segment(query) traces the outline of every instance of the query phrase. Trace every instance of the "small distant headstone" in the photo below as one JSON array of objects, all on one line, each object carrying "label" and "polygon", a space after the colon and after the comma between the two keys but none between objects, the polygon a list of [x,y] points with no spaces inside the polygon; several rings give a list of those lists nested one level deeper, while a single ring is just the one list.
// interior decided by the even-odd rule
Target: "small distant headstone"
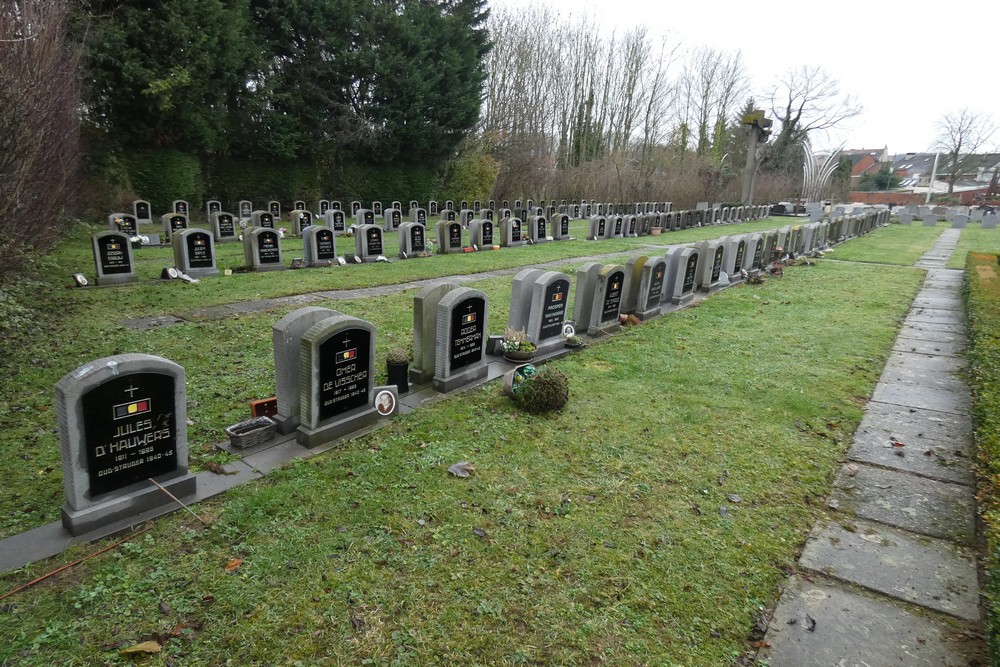
[{"label": "small distant headstone", "polygon": [[619,214],[615,214],[608,219],[605,238],[611,239],[623,237],[624,231],[624,220],[623,216]]},{"label": "small distant headstone", "polygon": [[365,224],[358,227],[355,233],[355,246],[357,256],[365,263],[369,263],[377,261],[378,257],[384,255],[383,230],[378,226],[374,224]]},{"label": "small distant headstone", "polygon": [[390,208],[402,211],[402,207],[401,203],[397,200],[393,200],[390,205]]},{"label": "small distant headstone", "polygon": [[402,223],[399,228],[400,258],[410,258],[425,252],[425,241],[426,229],[424,225],[414,222]]},{"label": "small distant headstone", "polygon": [[253,209],[252,204],[249,200],[242,200],[238,202],[238,208],[240,219],[247,220],[251,219]]},{"label": "small distant headstone", "polygon": [[326,212],[325,217],[326,225],[335,232],[345,232],[345,216],[344,212],[338,208],[334,208],[332,207]]},{"label": "small distant headstone", "polygon": [[418,223],[422,225],[426,226],[427,222],[427,212],[424,208],[414,207],[409,210],[409,221]]},{"label": "small distant headstone", "polygon": [[329,200],[324,199],[320,199],[317,203],[317,212],[322,218],[330,208],[330,204]]},{"label": "small distant headstone", "polygon": [[488,297],[484,292],[459,286],[445,295],[438,303],[436,342],[437,341],[435,374],[433,381],[434,389],[440,392],[449,392],[485,377],[488,369],[485,360],[485,347],[488,318]]},{"label": "small distant headstone", "polygon": [[937,213],[932,211],[926,211],[921,214],[922,225],[926,227],[932,227],[936,226],[939,220],[939,217]]},{"label": "small distant headstone", "polygon": [[443,221],[456,221],[457,217],[456,212],[452,209],[446,209],[441,212],[440,219]]},{"label": "small distant headstone", "polygon": [[440,220],[436,225],[437,239],[437,251],[439,254],[460,253],[464,251],[463,234],[463,229],[461,224],[457,221]]},{"label": "small distant headstone", "polygon": [[151,207],[149,202],[145,200],[135,200],[133,203],[133,214],[138,224],[152,224],[153,220],[152,221]]},{"label": "small distant headstone", "polygon": [[108,225],[110,230],[119,231],[130,237],[138,236],[138,221],[136,217],[130,214],[122,213],[113,213],[108,216]]},{"label": "small distant headstone", "polygon": [[303,231],[308,228],[313,224],[313,217],[311,212],[305,210],[297,209],[290,212],[290,217],[292,224],[292,234],[295,236],[301,236]]},{"label": "small distant headstone", "polygon": [[372,201],[371,209],[375,217],[381,217],[383,214],[383,204],[379,201]]},{"label": "small distant headstone", "polygon": [[400,210],[395,208],[392,208],[383,210],[384,224],[384,231],[397,231],[402,223],[402,215]]},{"label": "small distant headstone", "polygon": [[341,202],[337,200],[331,200],[329,204],[330,204],[330,209],[339,211],[343,210],[343,208]]},{"label": "small distant headstone", "polygon": [[570,236],[570,216],[565,213],[558,213],[551,219],[550,234],[554,241],[569,240]]},{"label": "small distant headstone", "polygon": [[370,209],[358,209],[354,214],[354,220],[357,225],[371,225],[375,224],[375,213]]},{"label": "small distant headstone", "polygon": [[726,273],[731,285],[742,281],[741,272],[747,260],[747,244],[746,237],[742,235],[722,238],[726,239],[724,246],[722,271]]},{"label": "small distant headstone", "polygon": [[600,240],[606,237],[608,228],[607,219],[602,215],[598,214],[589,218],[589,231],[587,240]]},{"label": "small distant headstone", "polygon": [[237,224],[234,215],[230,213],[221,211],[212,214],[210,218],[210,225],[213,236],[216,243],[223,243],[234,242],[238,240]]},{"label": "small distant headstone", "polygon": [[488,200],[487,204],[487,208],[491,211],[495,212],[497,207],[496,205],[496,201],[491,199],[492,200]]},{"label": "small distant headstone", "polygon": [[477,199],[473,201],[472,208],[476,215],[478,215],[481,210],[483,209],[481,201]]},{"label": "small distant headstone", "polygon": [[181,215],[188,216],[189,212],[189,206],[187,200],[174,200],[172,204],[172,208],[173,212]]},{"label": "small distant headstone", "polygon": [[281,206],[279,201],[273,200],[268,202],[267,210],[271,215],[273,220],[281,220]]},{"label": "small distant headstone", "polygon": [[304,262],[307,267],[315,267],[330,266],[336,263],[337,256],[335,232],[329,227],[314,225],[305,229],[302,233]]},{"label": "small distant headstone", "polygon": [[494,248],[494,223],[490,220],[472,220],[469,225],[470,235],[470,244],[482,250],[488,250]]},{"label": "small distant headstone", "polygon": [[957,214],[952,217],[952,228],[958,228],[960,229],[965,227],[969,219],[968,215],[962,214]]},{"label": "small distant headstone", "polygon": [[529,220],[528,227],[529,237],[533,243],[542,243],[547,241],[548,239],[547,219],[543,216],[538,215]]},{"label": "small distant headstone", "polygon": [[517,218],[505,218],[500,221],[501,239],[500,245],[504,247],[519,247],[526,244],[525,236],[523,230],[521,220]]},{"label": "small distant headstone", "polygon": [[709,292],[719,284],[725,248],[724,246],[729,237],[721,237],[718,239],[700,242],[697,246],[699,254],[706,259],[701,263],[699,273],[696,279],[696,288],[703,292]]},{"label": "small distant headstone", "polygon": [[178,270],[193,277],[203,277],[219,274],[216,265],[213,236],[205,230],[197,229],[187,229],[178,232],[173,236],[172,241],[175,265]]},{"label": "small distant headstone", "polygon": [[667,272],[665,288],[660,301],[664,304],[668,303],[679,306],[689,303],[694,297],[700,258],[700,251],[696,248],[688,246],[684,247],[674,247],[668,250],[665,257],[667,264]]},{"label": "small distant headstone", "polygon": [[209,200],[205,202],[206,210],[206,216],[205,221],[210,222],[214,213],[221,212],[222,209],[221,202],[217,200]]},{"label": "small distant headstone", "polygon": [[91,361],[63,377],[55,386],[56,412],[60,435],[65,502],[62,508],[62,524],[71,535],[81,535],[126,519],[145,520],[179,505],[148,480],[153,479],[177,498],[184,500],[196,494],[197,481],[188,472],[186,381],[184,369],[169,360],[145,354],[123,354]]},{"label": "small distant headstone", "polygon": [[490,209],[482,209],[480,212],[481,217],[485,220],[494,221],[495,217],[495,212]]},{"label": "small distant headstone", "polygon": [[351,202],[350,207],[351,217],[356,219],[356,213],[363,207],[360,201],[355,200]]},{"label": "small distant headstone", "polygon": [[427,210],[429,215],[434,216],[439,215],[439,210],[437,201],[431,199],[428,203]]},{"label": "small distant headstone", "polygon": [[179,213],[168,213],[161,216],[164,236],[170,239],[173,233],[188,228],[188,220],[187,215]]},{"label": "small distant headstone", "polygon": [[898,217],[900,224],[905,225],[912,225],[914,215],[908,212],[901,212]]},{"label": "small distant headstone", "polygon": [[253,227],[274,228],[274,224],[275,216],[269,211],[258,210],[251,213],[251,223]]},{"label": "small distant headstone", "polygon": [[110,285],[130,283],[138,281],[131,252],[130,236],[122,232],[109,230],[95,234],[92,238],[92,244],[96,274],[96,284],[101,285]]},{"label": "small distant headstone", "polygon": [[444,209],[448,211],[454,211],[455,209],[454,202],[451,200],[446,200],[444,204]]},{"label": "small distant headstone", "polygon": [[457,219],[463,227],[468,227],[468,225],[475,216],[474,210],[463,208],[459,212]]},{"label": "small distant headstone", "polygon": [[314,448],[372,423],[379,418],[374,406],[374,389],[376,336],[375,327],[364,320],[344,315],[335,315],[319,321],[302,334],[300,360],[300,423],[297,433],[297,441],[305,447]]},{"label": "small distant headstone", "polygon": [[254,227],[246,229],[243,235],[244,258],[247,268],[254,271],[266,271],[283,269],[280,241],[277,231],[271,228]]},{"label": "small distant headstone", "polygon": [[998,218],[1000,218],[997,213],[988,213],[983,216],[981,226],[982,229],[993,229],[997,227],[998,222]]},{"label": "small distant headstone", "polygon": [[624,236],[628,238],[635,238],[639,236],[638,230],[639,218],[635,215],[628,215],[624,217]]}]

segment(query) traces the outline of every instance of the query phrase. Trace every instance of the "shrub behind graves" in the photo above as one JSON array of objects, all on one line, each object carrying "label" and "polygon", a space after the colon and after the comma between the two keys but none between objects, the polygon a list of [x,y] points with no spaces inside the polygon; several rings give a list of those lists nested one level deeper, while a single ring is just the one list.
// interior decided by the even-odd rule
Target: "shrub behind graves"
[{"label": "shrub behind graves", "polygon": [[130,153],[127,159],[130,181],[140,197],[150,201],[153,211],[165,212],[171,209],[172,201],[179,199],[187,200],[193,209],[200,208],[204,192],[201,163],[198,157],[173,148],[143,150]]},{"label": "shrub behind graves", "polygon": [[515,401],[526,411],[533,414],[540,414],[561,409],[567,403],[569,395],[568,379],[562,372],[547,366],[532,378],[524,382],[519,392],[515,394]]}]

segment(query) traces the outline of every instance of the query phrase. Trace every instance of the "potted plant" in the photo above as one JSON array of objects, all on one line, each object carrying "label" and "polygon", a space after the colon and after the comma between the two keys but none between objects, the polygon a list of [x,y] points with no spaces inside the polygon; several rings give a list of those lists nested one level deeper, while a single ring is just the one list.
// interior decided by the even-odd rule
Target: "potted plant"
[{"label": "potted plant", "polygon": [[404,394],[409,391],[408,380],[408,373],[409,355],[407,351],[401,348],[393,348],[388,354],[386,360],[386,364],[388,383],[397,385],[398,394]]},{"label": "potted plant", "polygon": [[516,361],[526,361],[532,359],[537,348],[528,338],[524,329],[516,330],[509,327],[504,330],[503,338],[500,344],[500,348],[505,358]]},{"label": "potted plant", "polygon": [[582,347],[584,343],[582,338],[578,335],[574,334],[565,339],[565,346],[569,348],[577,348]]}]

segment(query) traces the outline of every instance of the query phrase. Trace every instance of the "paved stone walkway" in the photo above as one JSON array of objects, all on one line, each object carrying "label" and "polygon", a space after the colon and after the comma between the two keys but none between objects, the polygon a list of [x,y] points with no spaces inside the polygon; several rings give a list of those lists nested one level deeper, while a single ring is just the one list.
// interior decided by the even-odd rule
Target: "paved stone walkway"
[{"label": "paved stone walkway", "polygon": [[966,335],[960,291],[963,272],[943,268],[957,245],[960,229],[947,229],[916,265],[929,271],[904,323],[830,496],[827,516],[815,525],[799,560],[799,571],[789,580],[771,620],[760,657],[769,667],[848,666],[870,667],[963,666],[987,664],[981,621],[975,543],[975,513],[969,390],[964,380]]}]

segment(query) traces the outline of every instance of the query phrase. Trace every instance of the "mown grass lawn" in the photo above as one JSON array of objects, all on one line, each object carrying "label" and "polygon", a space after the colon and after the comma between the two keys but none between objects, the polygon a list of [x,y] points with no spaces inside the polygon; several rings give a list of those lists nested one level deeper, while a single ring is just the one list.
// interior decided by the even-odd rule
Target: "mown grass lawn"
[{"label": "mown grass lawn", "polygon": [[[208,528],[180,513],[156,522],[148,534],[4,602],[0,615],[0,664],[133,664],[121,649],[154,638],[164,651],[140,661],[152,665],[303,665],[565,664],[727,665],[742,652],[759,608],[769,603],[817,514],[922,275],[917,269],[820,261],[814,266],[789,267],[784,278],[727,290],[697,307],[669,315],[554,363],[571,378],[571,401],[559,414],[536,418],[515,410],[495,383],[418,410],[381,430],[194,508],[212,523]],[[157,329],[93,348],[92,334],[66,338],[58,351],[59,377],[81,357],[102,356],[120,347],[183,357],[189,374],[189,415],[197,426],[223,404],[234,404],[270,386],[270,326],[282,313]],[[339,304],[339,309],[368,318],[395,337],[409,326],[408,294]],[[91,544],[0,578],[6,590],[100,546]],[[473,462],[478,472],[469,479],[453,478],[445,468],[460,459]],[[509,291],[509,280],[495,279],[481,285],[499,303]],[[34,399],[20,403],[37,428],[51,430],[51,414],[36,422]],[[35,367],[25,370],[35,384],[52,390]],[[79,323],[99,326],[90,311],[78,311]],[[58,485],[48,486],[53,508],[61,502]],[[36,436],[52,448],[50,432]]]},{"label": "mown grass lawn", "polygon": [[923,254],[930,250],[946,228],[945,226],[925,227],[918,225],[907,225],[892,224],[856,241],[850,241],[836,248],[830,257],[839,260],[911,266],[917,262]]}]

